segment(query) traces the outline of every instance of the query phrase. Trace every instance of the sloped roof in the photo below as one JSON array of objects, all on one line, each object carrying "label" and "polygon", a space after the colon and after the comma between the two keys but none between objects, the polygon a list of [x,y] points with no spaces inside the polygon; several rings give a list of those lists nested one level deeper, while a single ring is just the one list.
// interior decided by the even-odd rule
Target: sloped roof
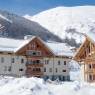
[{"label": "sloped roof", "polygon": [[88,31],[90,32],[86,32],[86,34],[89,38],[95,42],[95,31]]},{"label": "sloped roof", "polygon": [[[21,49],[21,48],[27,44],[36,37],[34,36],[30,37],[32,38],[27,39],[23,39],[21,40],[22,39],[18,39],[6,38],[0,37],[0,51],[3,52],[10,52],[14,53]],[[46,47],[54,54],[58,56],[60,55],[61,56],[73,56],[73,52],[71,51],[71,47],[66,45],[65,43],[51,42],[47,42],[47,43],[43,41],[39,38],[38,39],[42,41],[43,45],[44,43]]]},{"label": "sloped roof", "polygon": [[67,45],[65,44],[67,43],[63,43],[53,42],[47,42],[49,43],[45,43],[48,45],[55,55],[60,56],[65,56],[72,57],[74,53],[73,51],[72,53],[71,47]]},{"label": "sloped roof", "polygon": [[21,40],[16,39],[6,38],[0,37],[0,51],[11,52],[15,52],[19,49],[25,45],[31,41],[29,40],[31,40],[35,37],[32,37],[32,39],[23,40],[25,39]]},{"label": "sloped roof", "polygon": [[81,45],[77,51],[74,56],[74,59],[76,59],[76,57],[80,54],[82,53],[79,53],[86,42],[88,38],[91,42],[95,43],[95,31],[88,31],[90,32],[85,32],[87,33],[83,34],[85,37],[84,41]]}]

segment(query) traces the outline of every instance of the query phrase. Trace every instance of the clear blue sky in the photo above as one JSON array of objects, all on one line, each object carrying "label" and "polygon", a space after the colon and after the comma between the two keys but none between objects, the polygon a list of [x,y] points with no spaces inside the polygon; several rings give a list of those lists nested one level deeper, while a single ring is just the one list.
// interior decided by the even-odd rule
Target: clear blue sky
[{"label": "clear blue sky", "polygon": [[82,5],[80,6],[85,5],[95,5],[95,0],[0,0],[0,9],[5,10],[7,10],[14,13],[21,15],[28,14],[33,15],[45,10],[59,6],[78,6]]}]

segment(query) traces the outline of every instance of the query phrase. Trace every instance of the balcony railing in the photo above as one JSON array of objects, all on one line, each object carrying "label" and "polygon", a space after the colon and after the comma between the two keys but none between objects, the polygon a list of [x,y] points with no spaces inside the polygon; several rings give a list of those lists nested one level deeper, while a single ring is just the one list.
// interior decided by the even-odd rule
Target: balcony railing
[{"label": "balcony railing", "polygon": [[43,67],[44,64],[42,63],[38,63],[28,62],[27,61],[26,66],[28,65],[32,66],[36,66],[37,67],[38,66]]},{"label": "balcony railing", "polygon": [[27,50],[26,53],[27,56],[41,56],[41,51],[29,50]]},{"label": "balcony railing", "polygon": [[95,68],[91,68],[93,69],[89,69],[85,70],[85,73],[94,73],[95,75]]},{"label": "balcony railing", "polygon": [[42,71],[38,72],[39,71],[35,71],[29,72],[31,71],[26,71],[26,75],[36,76],[40,76],[44,74],[43,73]]}]

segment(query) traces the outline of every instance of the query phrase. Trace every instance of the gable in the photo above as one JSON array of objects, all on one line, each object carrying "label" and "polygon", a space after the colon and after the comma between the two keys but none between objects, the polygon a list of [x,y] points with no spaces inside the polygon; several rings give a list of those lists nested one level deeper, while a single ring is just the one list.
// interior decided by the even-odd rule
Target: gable
[{"label": "gable", "polygon": [[78,61],[83,60],[88,56],[89,56],[89,55],[93,50],[95,47],[95,45],[91,39],[88,38],[90,37],[86,37],[85,41],[84,42],[80,47],[76,53],[74,57],[74,59]]},{"label": "gable", "polygon": [[24,55],[26,55],[26,52],[30,50],[36,51],[40,51],[41,52],[41,56],[53,56],[54,55],[52,51],[50,50],[48,46],[46,46],[46,45],[40,38],[36,37],[34,39],[29,42],[29,43],[24,46],[19,50],[18,49],[17,54]]}]

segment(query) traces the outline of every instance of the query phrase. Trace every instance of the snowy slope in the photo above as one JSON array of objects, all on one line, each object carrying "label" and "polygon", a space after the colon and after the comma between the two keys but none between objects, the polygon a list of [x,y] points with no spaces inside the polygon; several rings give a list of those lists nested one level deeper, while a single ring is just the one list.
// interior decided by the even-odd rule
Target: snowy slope
[{"label": "snowy slope", "polygon": [[37,22],[41,25],[46,28],[53,33],[57,35],[63,39],[66,37],[70,38],[68,39],[74,38],[76,41],[78,43],[82,41],[83,37],[81,33],[86,33],[84,32],[93,31],[91,30],[95,29],[95,6],[78,6],[74,7],[59,7],[47,10],[36,15],[32,17],[32,16],[27,15],[23,16],[26,18]]},{"label": "snowy slope", "polygon": [[60,82],[62,83],[57,82],[53,82],[49,81],[50,82],[45,82],[41,79],[35,78],[18,78],[0,77],[0,95],[95,95],[95,84],[91,84],[76,82],[78,81],[72,82],[62,82],[64,83]]}]

